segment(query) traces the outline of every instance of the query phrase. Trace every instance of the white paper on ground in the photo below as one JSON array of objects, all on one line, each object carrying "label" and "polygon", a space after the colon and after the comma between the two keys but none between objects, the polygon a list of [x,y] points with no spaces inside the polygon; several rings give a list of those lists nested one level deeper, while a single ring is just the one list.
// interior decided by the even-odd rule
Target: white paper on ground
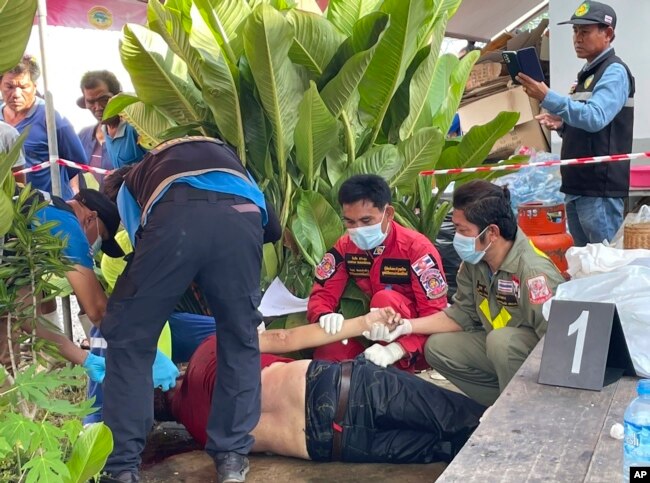
[{"label": "white paper on ground", "polygon": [[265,292],[260,303],[259,310],[264,317],[279,316],[294,313],[307,311],[307,307],[308,299],[302,299],[295,296],[286,288],[279,278],[276,277]]}]

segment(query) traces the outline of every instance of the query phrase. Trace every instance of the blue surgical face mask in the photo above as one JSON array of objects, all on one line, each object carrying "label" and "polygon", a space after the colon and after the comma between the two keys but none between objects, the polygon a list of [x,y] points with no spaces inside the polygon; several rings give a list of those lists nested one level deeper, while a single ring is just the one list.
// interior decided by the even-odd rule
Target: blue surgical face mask
[{"label": "blue surgical face mask", "polygon": [[478,236],[474,237],[466,236],[456,232],[453,241],[453,245],[462,261],[472,264],[476,264],[480,262],[491,245],[491,242],[484,250],[478,251],[476,249],[476,240],[487,230],[487,226]]},{"label": "blue surgical face mask", "polygon": [[386,238],[387,234],[382,231],[382,225],[386,210],[385,208],[380,222],[372,225],[354,228],[348,228],[347,232],[355,245],[362,250],[370,250],[375,248],[381,244]]}]

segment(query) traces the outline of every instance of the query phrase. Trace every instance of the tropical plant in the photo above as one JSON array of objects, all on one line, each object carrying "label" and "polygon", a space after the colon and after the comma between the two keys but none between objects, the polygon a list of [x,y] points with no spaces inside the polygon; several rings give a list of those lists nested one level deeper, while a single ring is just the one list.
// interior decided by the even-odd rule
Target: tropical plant
[{"label": "tropical plant", "polygon": [[[57,295],[57,289],[49,282],[52,276],[64,276],[70,265],[61,255],[66,241],[50,233],[53,223],[39,224],[34,214],[46,204],[34,201],[34,191],[28,186],[13,200],[15,185],[11,171],[28,132],[24,132],[8,153],[0,153],[0,318],[5,319],[6,332],[1,335],[7,342],[10,362],[7,367],[0,365],[0,478],[4,481],[83,483],[100,472],[112,448],[112,435],[106,426],[100,423],[83,430],[80,418],[90,413],[93,401],[72,402],[68,399],[85,387],[86,378],[82,367],[70,368],[54,363],[61,359],[55,347],[36,338],[35,323],[49,323],[38,315],[38,294],[48,293],[48,299]],[[14,345],[19,345],[22,350],[14,350]]]},{"label": "tropical plant", "polygon": [[10,0],[0,0],[0,47],[0,73],[12,68],[18,63],[25,50],[31,31],[38,2],[37,0],[22,0],[18,1]]},{"label": "tropical plant", "polygon": [[[482,163],[496,140],[515,125],[518,114],[502,114],[486,126],[473,128],[461,141],[447,142],[445,138],[460,103],[466,81],[479,53],[473,52],[461,59],[439,52],[449,18],[456,12],[462,0],[331,0],[325,16],[295,9],[287,2],[262,0],[168,0],[163,4],[149,1],[147,26],[126,25],[120,47],[122,62],[130,74],[136,93],[116,96],[104,112],[107,117],[121,113],[151,146],[169,137],[191,134],[218,136],[232,144],[279,214],[285,237],[273,247],[264,247],[264,276],[267,282],[278,275],[298,297],[309,294],[313,267],[344,230],[335,196],[340,186],[351,174],[376,173],[389,180],[402,223],[424,231],[433,240],[448,207],[431,194],[431,180],[420,179],[419,172],[439,166],[474,166]],[[462,178],[447,177],[438,181],[439,189]]]}]

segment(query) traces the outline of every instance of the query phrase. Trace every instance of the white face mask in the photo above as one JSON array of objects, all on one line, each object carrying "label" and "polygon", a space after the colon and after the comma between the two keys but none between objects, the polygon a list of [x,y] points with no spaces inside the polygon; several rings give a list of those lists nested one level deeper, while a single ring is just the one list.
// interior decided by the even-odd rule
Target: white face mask
[{"label": "white face mask", "polygon": [[354,228],[348,228],[347,231],[354,244],[359,248],[363,250],[370,250],[375,248],[381,244],[386,239],[387,233],[382,232],[382,225],[386,212],[386,208],[385,208],[380,222],[372,225]]}]

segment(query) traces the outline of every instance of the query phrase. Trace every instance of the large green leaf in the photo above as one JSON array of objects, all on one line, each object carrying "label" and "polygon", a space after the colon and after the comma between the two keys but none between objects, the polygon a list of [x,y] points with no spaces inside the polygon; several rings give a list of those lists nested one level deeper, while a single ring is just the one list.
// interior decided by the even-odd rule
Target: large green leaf
[{"label": "large green leaf", "polygon": [[[338,118],[348,102],[357,91],[359,85],[372,59],[382,34],[388,22],[388,16],[382,13],[372,14],[372,22],[358,22],[352,36],[349,40],[349,46],[350,52],[355,52],[355,48],[364,49],[350,55],[342,66],[336,67],[338,73],[325,86],[321,92],[321,97],[332,114]],[[345,46],[339,50],[345,50]]]},{"label": "large green leaf", "polygon": [[146,104],[140,101],[129,105],[125,107],[121,114],[127,122],[135,128],[139,135],[139,143],[147,149],[151,149],[163,141],[162,133],[177,125],[177,124],[162,113],[154,106]]},{"label": "large green leaf", "polygon": [[[336,211],[322,195],[313,191],[301,191],[298,196],[296,212],[300,227],[293,230],[296,240],[309,263],[314,267],[321,259],[325,253],[338,239],[342,235],[344,230],[339,216]],[[292,228],[296,223],[295,219]]]},{"label": "large green leaf", "polygon": [[230,63],[234,64],[243,52],[242,32],[246,20],[251,13],[252,9],[245,0],[193,0],[193,1],[209,27],[215,39],[225,53]]},{"label": "large green leaf", "polygon": [[120,115],[129,105],[134,104],[141,101],[138,97],[132,94],[122,92],[112,97],[109,101],[105,109],[104,108],[103,119],[108,119]]},{"label": "large green leaf", "polygon": [[246,164],[246,150],[243,121],[239,93],[239,72],[235,65],[231,64],[221,48],[212,38],[210,30],[195,8],[192,12],[192,30],[189,36],[191,45],[195,48],[201,61],[199,69],[202,83],[202,94],[212,113],[221,135],[226,141],[236,148],[243,163]]},{"label": "large green leaf", "polygon": [[336,120],[328,110],[318,93],[315,83],[312,82],[310,87],[305,94],[299,108],[299,121],[295,131],[296,159],[296,164],[305,177],[306,189],[315,189],[315,180],[319,175],[324,156],[334,147],[338,139],[338,125]]},{"label": "large green leaf", "polygon": [[102,470],[108,457],[113,449],[113,439],[111,431],[104,423],[97,423],[91,425],[84,430],[75,443],[72,449],[72,453],[67,463],[70,474],[69,478],[64,479],[64,483],[82,483],[87,481]]},{"label": "large green leaf", "polygon": [[4,192],[5,191],[0,191],[0,238],[4,236],[10,229],[12,224],[14,215],[12,202],[11,197]]},{"label": "large green leaf", "polygon": [[241,94],[240,98],[247,152],[247,158],[250,166],[260,174],[259,178],[265,177],[272,180],[275,176],[271,162],[270,148],[272,140],[272,129],[267,120],[263,109],[255,95],[255,88],[250,67],[244,57],[240,65],[240,84]]},{"label": "large green leaf", "polygon": [[434,4],[432,14],[434,23],[430,23],[421,27],[418,36],[418,44],[421,48],[430,42],[435,23],[444,17],[447,19],[453,17],[460,6],[463,0],[434,0]]},{"label": "large green leaf", "polygon": [[305,66],[315,79],[320,77],[344,39],[343,35],[336,30],[334,26],[321,15],[292,9],[285,18],[293,25],[295,38],[288,54],[294,63]]},{"label": "large green leaf", "polygon": [[462,138],[459,144],[448,147],[444,150],[436,167],[440,169],[473,167],[481,164],[487,157],[495,143],[515,126],[521,114],[514,112],[501,112],[491,121],[486,124],[472,127]]},{"label": "large green leaf", "polygon": [[436,21],[446,15],[447,19],[453,17],[460,6],[463,0],[434,0],[434,20]]},{"label": "large green leaf", "polygon": [[17,65],[25,51],[26,46],[32,30],[31,28],[34,22],[34,17],[38,4],[37,0],[0,0],[0,72],[4,72],[12,68]]},{"label": "large green leaf", "polygon": [[355,175],[372,173],[380,176],[389,181],[401,168],[403,161],[396,146],[391,144],[377,145],[368,150],[361,156],[356,159],[347,168],[344,173],[337,181],[333,187],[332,192],[332,198],[336,199],[341,184],[347,179]]},{"label": "large green leaf", "polygon": [[403,79],[407,69],[417,51],[417,32],[421,25],[431,21],[431,0],[385,0],[380,10],[390,15],[390,23],[380,41],[374,56],[360,85],[359,90],[361,95],[360,108],[363,114],[362,118],[366,124],[374,128],[368,145],[372,145],[376,139],[393,96]]},{"label": "large green leaf", "polygon": [[286,161],[293,144],[293,137],[298,118],[298,109],[304,90],[302,81],[296,67],[287,56],[293,42],[293,28],[278,11],[267,5],[260,5],[248,19],[244,31],[244,44],[246,54],[262,105],[273,128],[273,137],[276,159],[279,165],[280,175],[283,179],[286,172]]},{"label": "large green leaf", "polygon": [[163,39],[157,34],[141,26],[133,24],[127,24],[123,31],[123,39],[120,44],[121,59],[125,67],[129,72],[138,97],[145,103],[153,105],[158,109],[180,124],[206,120],[208,111],[201,97],[201,93],[195,86],[188,72],[187,66],[182,59],[170,51]]},{"label": "large green leaf", "polygon": [[[416,70],[409,85],[409,114],[400,128],[400,139],[405,139],[411,136],[414,131],[420,126],[429,124],[432,118],[426,119],[426,109],[429,105],[429,95],[436,70],[436,66],[440,57],[440,47],[444,38],[447,22],[447,18],[444,14],[441,19],[437,21],[435,25],[428,55]],[[439,92],[432,93],[432,95],[442,96]]]},{"label": "large green leaf", "polygon": [[449,89],[440,108],[434,116],[433,125],[437,127],[443,132],[448,132],[458,108],[463,95],[468,78],[474,65],[480,56],[480,51],[472,51],[466,55],[458,62],[451,75]]},{"label": "large green leaf", "polygon": [[401,142],[397,145],[403,163],[396,175],[390,180],[390,184],[391,188],[397,188],[401,194],[410,194],[416,191],[417,183],[417,179],[421,171],[433,168],[445,144],[445,136],[435,127],[420,129],[411,137]]},{"label": "large green leaf", "polygon": [[[0,185],[4,182],[5,178],[10,175],[12,168],[20,156],[22,148],[31,128],[29,125],[18,137],[14,143],[11,146],[7,152],[0,152]],[[7,194],[11,195],[14,193],[9,193]]]},{"label": "large green leaf", "polygon": [[164,40],[169,48],[185,62],[190,75],[196,84],[200,87],[201,85],[200,58],[190,44],[190,37],[183,24],[183,20],[181,12],[168,7],[159,2],[149,2],[147,9],[147,22],[149,29],[159,34]]},{"label": "large green leaf", "polygon": [[327,12],[327,17],[332,24],[341,32],[347,36],[352,35],[353,28],[355,24],[359,19],[376,10],[383,0],[330,0]]}]

